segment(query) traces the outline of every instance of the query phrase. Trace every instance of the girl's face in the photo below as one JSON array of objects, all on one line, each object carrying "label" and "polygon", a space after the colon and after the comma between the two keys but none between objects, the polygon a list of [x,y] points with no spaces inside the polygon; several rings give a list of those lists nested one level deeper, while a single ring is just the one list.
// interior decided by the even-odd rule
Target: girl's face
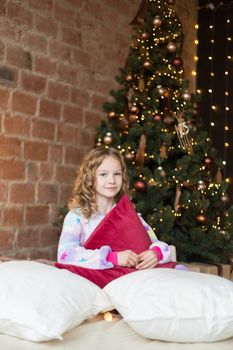
[{"label": "girl's face", "polygon": [[105,157],[100,166],[96,169],[95,185],[96,197],[98,197],[98,199],[103,198],[113,199],[120,191],[122,187],[122,169],[120,161],[115,157],[113,156],[109,156]]}]

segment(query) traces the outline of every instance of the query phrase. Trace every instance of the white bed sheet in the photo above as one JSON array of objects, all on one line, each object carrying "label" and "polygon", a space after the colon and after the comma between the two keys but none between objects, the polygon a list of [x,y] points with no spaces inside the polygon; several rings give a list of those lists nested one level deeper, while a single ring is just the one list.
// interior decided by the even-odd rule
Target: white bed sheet
[{"label": "white bed sheet", "polygon": [[183,343],[175,343],[150,340],[142,337],[137,334],[121,319],[115,319],[109,322],[103,320],[103,316],[98,315],[95,319],[86,322],[64,335],[64,341],[54,340],[49,342],[37,343],[30,342],[5,335],[0,334],[0,349],[3,350],[80,350],[89,350],[93,349],[106,350],[123,350],[127,349],[142,350],[233,350],[233,338],[224,341],[213,343],[197,343],[193,344]]}]

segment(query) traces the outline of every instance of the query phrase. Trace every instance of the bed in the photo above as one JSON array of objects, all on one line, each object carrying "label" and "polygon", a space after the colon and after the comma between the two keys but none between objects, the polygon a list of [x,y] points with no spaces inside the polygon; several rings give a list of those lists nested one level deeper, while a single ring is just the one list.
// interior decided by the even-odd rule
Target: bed
[{"label": "bed", "polygon": [[103,315],[98,315],[91,320],[85,322],[64,335],[64,340],[53,340],[48,342],[38,343],[30,342],[5,335],[0,335],[1,350],[76,350],[86,350],[98,348],[102,350],[120,350],[124,349],[145,350],[219,350],[233,350],[233,338],[223,341],[212,343],[197,343],[193,344],[165,342],[147,339],[136,334],[123,320],[118,317],[114,317],[112,321],[106,322]]},{"label": "bed", "polygon": [[[145,271],[141,271],[121,277],[108,284],[103,290],[85,279],[67,271],[54,268],[46,260],[32,261],[9,261],[1,256],[0,260],[6,261],[0,265],[0,350],[47,350],[52,349],[72,350],[76,349],[80,350],[96,348],[103,350],[120,350],[130,348],[137,350],[147,349],[160,350],[233,350],[233,283],[225,278],[196,272],[175,271],[174,269],[152,269]],[[28,320],[27,311],[29,315],[29,320],[33,309],[33,318],[42,316],[39,310],[48,308],[54,302],[51,309],[55,312],[49,312],[45,334],[47,336],[48,325],[58,323],[59,319],[64,319],[65,328],[59,330],[62,340],[50,335],[49,341],[42,339],[34,341],[25,340],[28,336],[27,331],[23,337],[18,337],[14,329],[16,336],[9,335],[8,331],[2,330],[2,321],[15,301],[12,310],[17,314],[23,314],[16,320],[19,324]],[[70,310],[67,304],[68,298],[73,308],[78,293],[79,297],[76,308],[76,313],[85,312],[76,322],[66,327],[66,323],[73,317],[74,309]],[[128,320],[139,319],[146,309],[146,313],[158,314],[156,319],[143,319],[139,325]],[[199,325],[193,316],[191,327],[186,328],[185,316],[189,318],[199,307]],[[147,327],[155,321],[155,328],[152,333],[155,339],[151,340],[147,333]],[[44,322],[43,318],[31,325],[35,334]],[[152,308],[142,293],[147,293],[148,298],[152,295],[156,299]],[[167,310],[163,307],[160,315],[158,308],[164,297]],[[164,313],[175,315],[176,320],[164,318]],[[178,331],[180,341],[170,341]],[[83,310],[87,296],[86,307],[92,303],[92,310]],[[205,327],[203,335],[205,340],[200,342],[199,336]],[[184,335],[189,332],[190,342],[186,342]],[[59,291],[59,297],[54,298],[54,291]],[[14,328],[15,318],[14,314],[11,326]],[[160,324],[164,327],[160,331],[156,330]],[[163,287],[156,289],[158,283],[162,283]],[[216,342],[214,336],[219,332],[216,339],[223,339]],[[162,332],[162,338],[168,341],[158,340]],[[190,303],[189,297],[192,293],[193,299]],[[164,284],[168,283],[169,288],[164,288]],[[69,296],[66,288],[69,283]],[[173,256],[175,259],[175,248],[173,248]],[[106,294],[109,301],[104,300]],[[175,334],[171,326],[175,326]],[[174,282],[170,288],[173,277]],[[138,286],[143,286],[139,291]],[[161,301],[156,305],[156,300]],[[185,294],[181,294],[185,288]],[[98,301],[95,300],[98,293]],[[224,324],[226,318],[229,320]],[[188,279],[184,284],[183,280]],[[30,297],[35,295],[35,299]],[[167,302],[171,298],[171,303]]]}]

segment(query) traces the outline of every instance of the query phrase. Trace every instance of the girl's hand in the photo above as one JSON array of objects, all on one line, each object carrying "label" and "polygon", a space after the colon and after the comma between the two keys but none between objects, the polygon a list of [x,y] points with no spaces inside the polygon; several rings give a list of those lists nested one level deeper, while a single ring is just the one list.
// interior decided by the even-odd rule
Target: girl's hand
[{"label": "girl's hand", "polygon": [[127,251],[122,251],[117,253],[118,265],[124,267],[135,267],[138,263],[138,258],[137,254],[130,250],[125,250]]},{"label": "girl's hand", "polygon": [[152,268],[156,266],[158,262],[157,253],[152,250],[147,250],[138,255],[139,264],[136,265],[136,269],[145,269]]}]

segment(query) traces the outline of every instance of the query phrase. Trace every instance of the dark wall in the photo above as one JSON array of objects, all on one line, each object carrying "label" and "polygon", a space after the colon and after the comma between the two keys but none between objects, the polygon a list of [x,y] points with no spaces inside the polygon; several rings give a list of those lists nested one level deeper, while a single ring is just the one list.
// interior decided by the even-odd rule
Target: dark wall
[{"label": "dark wall", "polygon": [[[199,105],[199,111],[203,120],[203,127],[208,131],[214,146],[218,151],[219,156],[227,163],[223,171],[223,176],[231,178],[231,182],[229,189],[231,203],[233,200],[233,187],[232,183],[233,177],[233,1],[224,2],[222,6],[219,2],[210,1],[206,2],[200,1],[199,5],[198,21],[199,25],[198,36],[199,43],[198,47],[197,82],[197,89],[201,89],[201,93],[202,99]],[[229,131],[224,130],[225,126],[229,126]],[[230,144],[228,148],[224,146],[226,142]],[[206,4],[213,4],[210,9]],[[211,106],[217,106],[214,111]],[[226,111],[225,107],[229,107],[229,111]],[[212,71],[215,76],[210,76]],[[212,89],[212,94],[207,90]],[[228,96],[224,95],[227,90]],[[215,127],[211,126],[212,121]],[[224,75],[227,70],[228,75]],[[213,26],[212,30],[209,26]],[[212,56],[212,60],[208,59]]]}]

